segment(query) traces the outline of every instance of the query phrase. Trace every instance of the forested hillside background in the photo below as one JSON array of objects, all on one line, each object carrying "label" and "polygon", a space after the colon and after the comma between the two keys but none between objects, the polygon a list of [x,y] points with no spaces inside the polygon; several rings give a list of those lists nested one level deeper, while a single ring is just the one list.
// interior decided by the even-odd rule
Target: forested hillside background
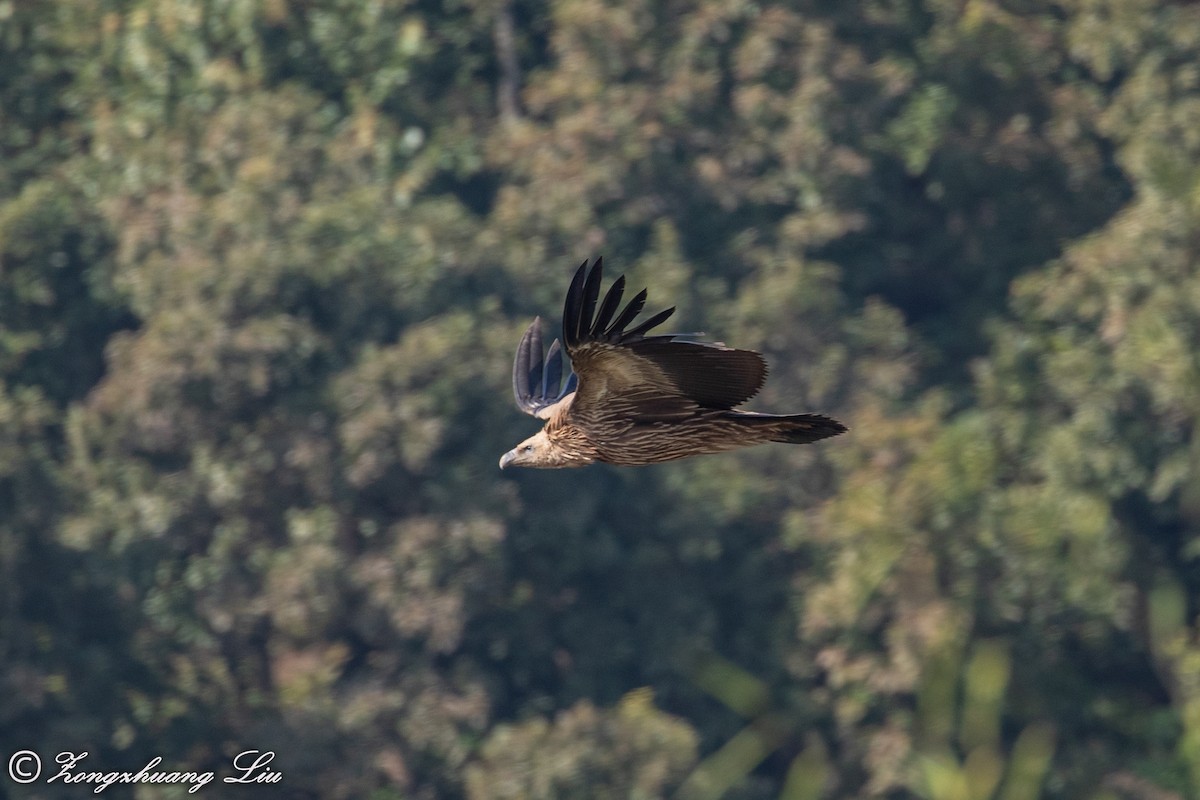
[{"label": "forested hillside background", "polygon": [[[89,751],[89,769],[137,769],[159,755],[165,768],[218,770],[244,749],[274,750],[283,781],[233,795],[294,798],[844,798],[1200,798],[1200,4],[1144,0],[45,0],[2,0],[0,33],[0,753]],[[511,351],[533,314],[556,319],[573,268],[599,253],[657,308],[678,304],[676,326],[766,353],[773,373],[754,410],[827,412],[851,426],[848,435],[806,447],[776,445],[649,468],[500,473],[497,457],[538,427],[511,402]],[[0,773],[0,797],[85,797],[92,787],[16,783]],[[186,797],[186,786],[111,787],[124,798]]]}]

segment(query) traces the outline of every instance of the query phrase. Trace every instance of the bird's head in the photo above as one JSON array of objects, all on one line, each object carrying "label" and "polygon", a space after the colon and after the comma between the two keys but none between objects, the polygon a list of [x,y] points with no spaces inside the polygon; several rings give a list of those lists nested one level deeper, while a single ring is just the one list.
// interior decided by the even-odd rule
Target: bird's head
[{"label": "bird's head", "polygon": [[516,466],[536,468],[551,468],[561,466],[553,445],[544,429],[522,442],[502,456],[499,463],[501,469],[511,466]]},{"label": "bird's head", "polygon": [[516,466],[547,469],[556,468],[583,467],[594,462],[598,455],[596,451],[579,432],[561,428],[556,431],[553,438],[543,429],[502,456],[499,463],[501,470],[511,465]]}]

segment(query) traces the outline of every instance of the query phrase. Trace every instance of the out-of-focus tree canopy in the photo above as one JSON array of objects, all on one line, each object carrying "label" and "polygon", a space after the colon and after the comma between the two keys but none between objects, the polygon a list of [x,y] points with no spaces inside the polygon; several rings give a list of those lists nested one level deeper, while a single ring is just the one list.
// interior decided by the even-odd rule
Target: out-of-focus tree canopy
[{"label": "out-of-focus tree canopy", "polygon": [[[682,1],[0,0],[0,698],[0,753],[89,751],[88,770],[137,770],[158,755],[167,769],[230,770],[243,749],[274,750],[281,783],[254,789],[267,796],[327,798],[1080,798],[1145,800],[1200,797],[1200,4],[1164,0]],[[510,353],[532,314],[555,318],[573,267],[598,253],[661,306],[679,305],[679,327],[766,353],[773,373],[755,409],[824,412],[848,422],[850,434],[807,448],[778,445],[650,468],[500,474],[495,459],[534,428],[509,397]],[[12,783],[0,774],[0,797],[77,797],[89,787]],[[183,787],[139,786],[136,798],[183,797]]]}]

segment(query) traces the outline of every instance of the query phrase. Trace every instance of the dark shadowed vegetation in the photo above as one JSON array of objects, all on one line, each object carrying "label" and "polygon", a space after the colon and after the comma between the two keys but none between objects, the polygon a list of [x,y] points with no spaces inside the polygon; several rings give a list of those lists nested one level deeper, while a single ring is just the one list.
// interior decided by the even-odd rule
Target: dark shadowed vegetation
[{"label": "dark shadowed vegetation", "polygon": [[[0,0],[0,753],[89,751],[89,769],[139,769],[157,755],[170,767],[219,771],[242,749],[274,749],[284,782],[244,796],[300,798],[843,798],[1178,800],[1200,796],[1200,4],[1146,0],[795,0]],[[752,410],[828,412],[851,433],[806,447],[776,445],[645,468],[500,473],[496,458],[537,428],[512,405],[509,364],[531,316],[556,317],[574,266],[598,253],[661,307],[679,304],[673,326],[764,353],[773,372]],[[0,797],[85,797],[91,787],[14,783],[0,773]],[[187,796],[185,787],[110,788],[141,800]]]}]

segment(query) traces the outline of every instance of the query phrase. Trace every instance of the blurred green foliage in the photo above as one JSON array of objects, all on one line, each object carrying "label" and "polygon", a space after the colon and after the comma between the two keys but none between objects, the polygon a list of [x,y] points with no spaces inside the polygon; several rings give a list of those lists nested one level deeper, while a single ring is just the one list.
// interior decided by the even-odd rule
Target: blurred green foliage
[{"label": "blurred green foliage", "polygon": [[[1163,0],[680,1],[0,0],[0,697],[0,753],[87,751],[95,769],[138,769],[156,755],[173,768],[223,770],[242,749],[274,750],[285,781],[258,791],[287,798],[846,797],[1166,799],[1200,797],[1200,166],[1200,5]],[[495,458],[537,426],[511,407],[510,351],[532,314],[556,315],[572,267],[599,252],[662,305],[679,304],[679,327],[764,351],[773,373],[755,408],[823,410],[849,423],[851,434],[810,448],[771,447],[643,469],[500,475]],[[0,782],[0,797],[77,797],[79,788]],[[140,786],[136,798],[181,797],[178,787]]]}]

